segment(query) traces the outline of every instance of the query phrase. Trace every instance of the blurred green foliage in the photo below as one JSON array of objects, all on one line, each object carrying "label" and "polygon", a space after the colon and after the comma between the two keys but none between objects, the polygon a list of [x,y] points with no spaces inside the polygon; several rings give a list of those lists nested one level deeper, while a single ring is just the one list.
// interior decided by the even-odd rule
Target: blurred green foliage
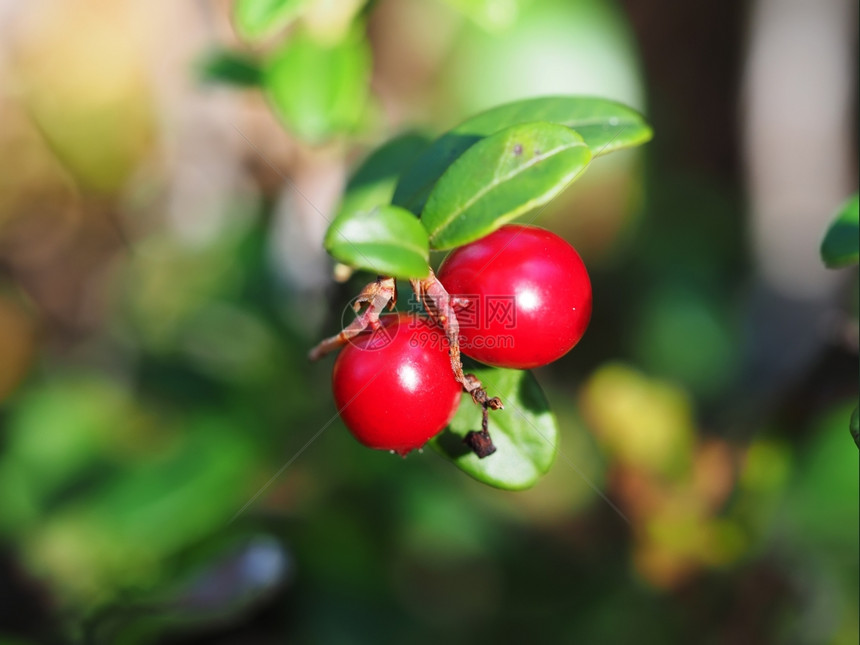
[{"label": "blurred green foliage", "polygon": [[233,17],[236,30],[241,37],[249,41],[262,40],[287,27],[292,20],[299,15],[305,4],[305,0],[237,0],[233,5]]},{"label": "blurred green foliage", "polygon": [[826,265],[831,268],[837,268],[857,264],[860,259],[860,220],[860,196],[855,194],[840,207],[821,244],[821,255]]},{"label": "blurred green foliage", "polygon": [[[285,256],[306,257],[307,239],[279,246],[281,218],[299,221],[292,185],[272,176],[253,151],[229,149],[241,171],[221,224],[192,241],[164,212],[184,169],[155,154],[176,132],[159,120],[159,91],[147,75],[140,31],[154,28],[120,2],[77,0],[51,16],[21,55],[14,101],[4,101],[0,218],[0,642],[191,643],[234,642],[393,643],[551,642],[650,643],[731,642],[852,643],[858,638],[858,464],[845,424],[857,402],[857,351],[829,345],[798,382],[764,402],[746,385],[745,295],[752,273],[739,185],[672,155],[691,127],[653,78],[644,77],[626,16],[614,2],[377,2],[366,10],[370,31],[351,32],[362,3],[352,3],[334,23],[303,13],[292,54],[269,42],[258,53],[284,92],[271,99],[289,128],[315,138],[340,137],[365,126],[369,65],[366,33],[378,53],[372,93],[388,96],[390,113],[443,130],[479,108],[535,94],[592,92],[643,106],[647,87],[658,135],[650,152],[596,161],[572,195],[553,206],[538,223],[570,236],[589,263],[596,296],[592,326],[574,353],[536,375],[558,419],[559,450],[550,472],[528,492],[500,491],[477,483],[427,449],[404,460],[358,446],[339,423],[329,394],[330,362],[308,364],[306,350],[341,324],[342,306],[367,281],[360,275],[324,289],[307,287],[281,268]],[[291,181],[343,151],[308,147],[266,123],[264,106],[248,119],[248,138],[270,155]],[[368,199],[392,196],[394,171],[385,169],[367,181]],[[386,49],[386,39],[424,33],[427,53]],[[184,88],[193,74],[190,62],[175,72]],[[284,26],[281,14],[246,31]],[[312,59],[298,75],[283,61]],[[196,178],[207,196],[220,180]],[[196,98],[215,103],[218,93],[206,88]],[[371,127],[363,136],[388,139]]]},{"label": "blurred green foliage", "polygon": [[310,32],[292,34],[266,64],[263,81],[267,96],[274,111],[289,129],[310,142],[318,143],[334,135],[351,133],[355,130],[363,117],[366,104],[371,66],[368,44],[360,28],[355,28],[334,44],[322,40]]}]

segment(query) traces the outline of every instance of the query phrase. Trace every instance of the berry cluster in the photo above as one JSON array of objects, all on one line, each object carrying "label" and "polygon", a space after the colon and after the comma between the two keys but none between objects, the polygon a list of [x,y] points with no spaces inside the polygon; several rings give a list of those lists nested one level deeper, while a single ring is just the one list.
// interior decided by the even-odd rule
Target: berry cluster
[{"label": "berry cluster", "polygon": [[[382,277],[363,290],[354,307],[359,314],[353,323],[336,336],[324,341],[311,352],[313,359],[337,348],[342,348],[333,368],[334,399],[343,421],[359,442],[372,448],[393,451],[403,456],[424,444],[447,426],[457,410],[463,390],[483,409],[483,428],[467,435],[467,443],[481,458],[495,451],[487,430],[487,410],[502,408],[500,399],[489,397],[475,376],[463,374],[460,352],[487,365],[528,370],[553,362],[573,348],[585,332],[592,310],[591,286],[585,266],[576,251],[560,237],[536,226],[506,225],[481,239],[453,250],[443,261],[436,277],[431,270],[429,278],[411,283],[428,316],[379,313],[393,305],[396,295],[393,278]],[[503,335],[509,342],[492,342]]]}]

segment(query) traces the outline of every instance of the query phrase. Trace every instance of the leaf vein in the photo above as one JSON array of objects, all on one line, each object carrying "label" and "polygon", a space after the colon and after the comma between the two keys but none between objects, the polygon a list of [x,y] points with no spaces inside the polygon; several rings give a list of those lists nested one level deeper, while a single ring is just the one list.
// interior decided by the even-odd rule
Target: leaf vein
[{"label": "leaf vein", "polygon": [[507,181],[520,174],[540,162],[548,159],[559,152],[579,147],[589,148],[583,141],[576,141],[571,144],[558,146],[546,152],[539,157],[535,157],[502,177],[496,177],[494,173],[494,180],[486,185],[463,204],[455,210],[430,233],[430,239],[432,240],[441,232],[450,226],[453,221],[480,199],[503,182]]}]

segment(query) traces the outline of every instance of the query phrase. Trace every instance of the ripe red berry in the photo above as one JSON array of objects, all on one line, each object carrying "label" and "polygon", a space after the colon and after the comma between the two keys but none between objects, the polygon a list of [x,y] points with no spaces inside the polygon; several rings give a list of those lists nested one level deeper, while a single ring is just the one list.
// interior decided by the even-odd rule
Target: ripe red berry
[{"label": "ripe red berry", "polygon": [[493,366],[524,369],[545,365],[563,356],[581,339],[590,319],[592,304],[591,286],[585,266],[576,251],[562,238],[544,229],[520,225],[506,225],[486,237],[452,251],[439,268],[438,277],[450,295],[460,299],[455,305],[461,332],[461,351],[466,355]]},{"label": "ripe red berry", "polygon": [[425,319],[404,314],[380,316],[381,327],[373,332],[365,331],[341,350],[333,368],[333,392],[338,411],[346,426],[359,442],[371,448],[396,451],[400,456],[420,447],[448,425],[460,402],[461,385],[455,380],[450,363],[445,336],[438,327]]}]

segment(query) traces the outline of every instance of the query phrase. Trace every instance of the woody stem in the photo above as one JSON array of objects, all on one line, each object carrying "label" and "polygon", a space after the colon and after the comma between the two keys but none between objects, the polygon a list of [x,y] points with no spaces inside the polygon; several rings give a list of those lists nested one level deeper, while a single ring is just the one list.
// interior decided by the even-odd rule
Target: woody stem
[{"label": "woody stem", "polygon": [[[468,433],[465,441],[481,459],[496,451],[487,429],[488,409],[503,409],[502,401],[497,397],[489,397],[479,379],[474,374],[464,374],[459,343],[460,329],[456,314],[452,305],[452,298],[431,269],[425,279],[412,279],[410,282],[417,297],[421,301],[429,316],[443,329],[448,342],[450,363],[455,377],[476,404],[482,406],[482,429],[480,433],[472,432]],[[480,436],[478,443],[474,442],[476,434]]]},{"label": "woody stem", "polygon": [[376,281],[365,286],[353,304],[353,308],[358,314],[354,320],[339,333],[322,341],[309,352],[309,360],[317,360],[325,355],[342,347],[351,339],[367,329],[377,329],[379,325],[379,317],[386,307],[392,309],[396,303],[396,284],[393,277],[379,276]]}]

